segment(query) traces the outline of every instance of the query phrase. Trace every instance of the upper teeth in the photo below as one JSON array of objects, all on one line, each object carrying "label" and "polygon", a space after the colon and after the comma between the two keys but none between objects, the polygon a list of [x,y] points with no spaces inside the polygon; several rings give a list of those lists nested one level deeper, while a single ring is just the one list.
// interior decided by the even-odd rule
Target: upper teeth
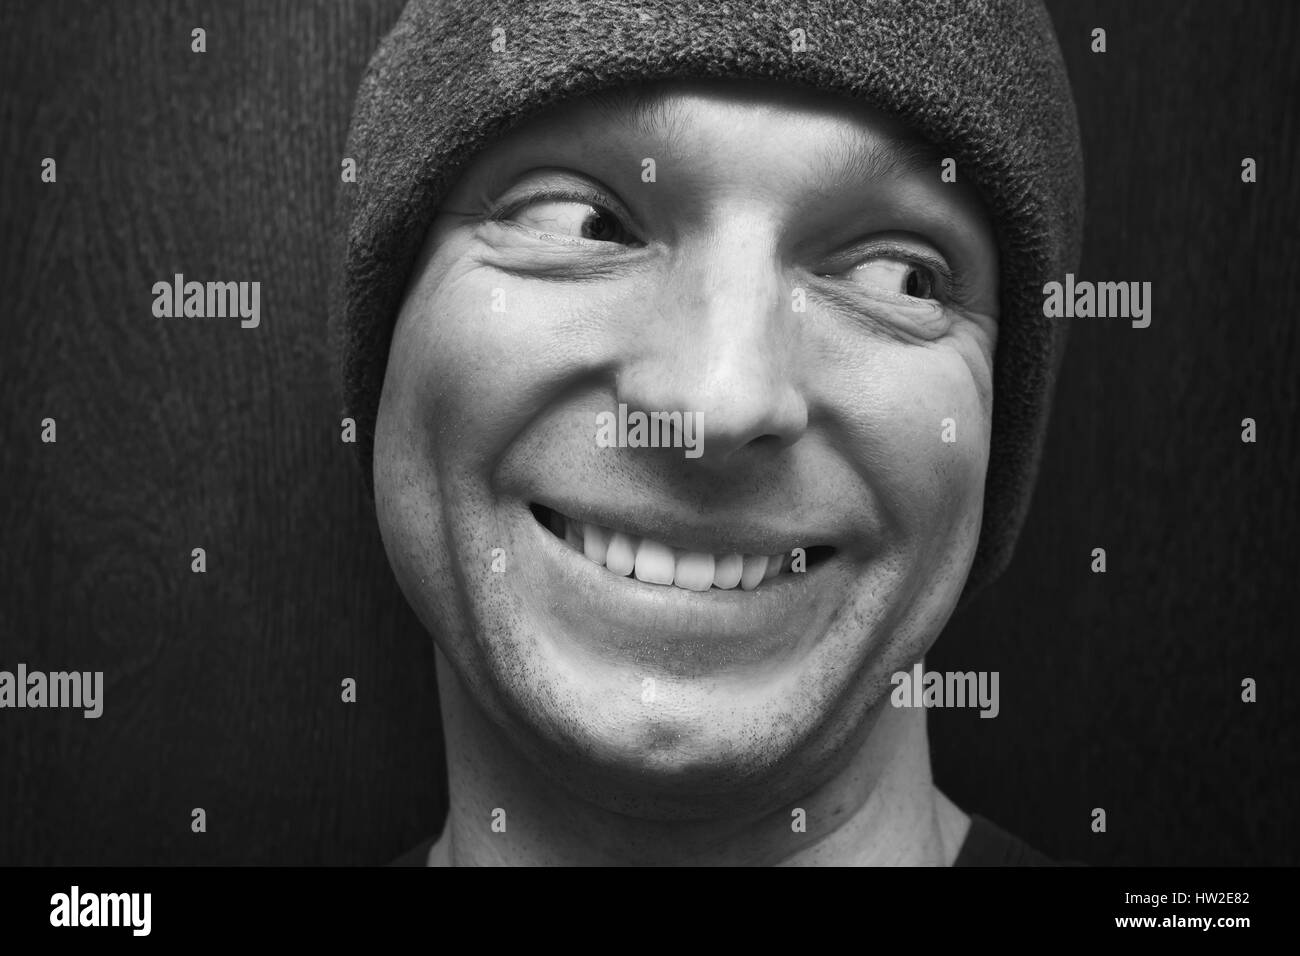
[{"label": "upper teeth", "polygon": [[557,522],[562,522],[565,541],[592,561],[621,576],[633,574],[639,581],[702,592],[711,588],[752,590],[763,581],[774,577],[782,571],[787,557],[783,554],[715,554],[685,551],[647,538],[641,538],[556,515]]}]

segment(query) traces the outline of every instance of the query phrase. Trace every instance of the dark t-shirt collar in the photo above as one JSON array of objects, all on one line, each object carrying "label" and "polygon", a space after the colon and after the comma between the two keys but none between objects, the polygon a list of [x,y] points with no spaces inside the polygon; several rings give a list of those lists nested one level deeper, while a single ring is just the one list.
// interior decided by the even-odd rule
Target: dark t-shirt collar
[{"label": "dark t-shirt collar", "polygon": [[[982,816],[974,814],[965,840],[954,863],[957,867],[1056,866],[1055,862]],[[387,865],[397,867],[422,867],[427,865],[428,855],[437,837],[430,837]]]}]

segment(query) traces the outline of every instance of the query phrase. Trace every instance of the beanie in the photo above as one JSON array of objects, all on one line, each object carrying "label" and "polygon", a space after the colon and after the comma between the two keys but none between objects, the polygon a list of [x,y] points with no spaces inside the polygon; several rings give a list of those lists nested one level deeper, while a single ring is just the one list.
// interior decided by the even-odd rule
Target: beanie
[{"label": "beanie", "polygon": [[1077,266],[1082,232],[1083,168],[1076,114],[1062,58],[1048,15],[1037,0],[448,0],[411,0],[373,57],[360,84],[345,155],[356,161],[356,181],[341,186],[339,264],[330,294],[330,332],[346,415],[356,420],[356,448],[371,491],[375,423],[395,320],[419,251],[442,198],[474,155],[519,120],[559,100],[616,87],[682,77],[777,80],[854,97],[899,119],[956,161],[960,177],[976,186],[993,222],[1000,255],[998,339],[994,361],[993,419],[981,534],[961,605],[1000,573],[1010,559],[1031,495],[1068,323],[1042,315],[1042,286]]}]

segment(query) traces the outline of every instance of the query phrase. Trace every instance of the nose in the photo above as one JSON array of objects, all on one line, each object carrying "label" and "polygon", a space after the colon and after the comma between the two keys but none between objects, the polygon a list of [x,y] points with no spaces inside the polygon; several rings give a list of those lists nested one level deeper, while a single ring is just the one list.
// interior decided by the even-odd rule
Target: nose
[{"label": "nose", "polygon": [[670,276],[658,288],[636,360],[623,367],[617,383],[618,399],[632,410],[695,413],[704,439],[701,464],[724,464],[741,450],[780,449],[797,442],[808,426],[808,408],[796,378],[799,313],[794,313],[775,242],[764,238],[759,229],[743,240],[736,239],[737,229],[724,236],[715,236],[678,251]]}]

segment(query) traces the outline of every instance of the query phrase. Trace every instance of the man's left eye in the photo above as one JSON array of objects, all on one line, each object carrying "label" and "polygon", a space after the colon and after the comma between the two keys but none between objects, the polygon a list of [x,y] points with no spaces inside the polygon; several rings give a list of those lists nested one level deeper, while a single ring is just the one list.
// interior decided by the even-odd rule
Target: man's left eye
[{"label": "man's left eye", "polygon": [[546,199],[528,203],[504,218],[543,234],[601,242],[632,243],[636,240],[616,216],[607,209],[587,201]]},{"label": "man's left eye", "polygon": [[877,290],[924,299],[936,299],[936,280],[933,272],[925,266],[914,262],[893,258],[873,258],[854,267],[848,274],[857,281]]}]

